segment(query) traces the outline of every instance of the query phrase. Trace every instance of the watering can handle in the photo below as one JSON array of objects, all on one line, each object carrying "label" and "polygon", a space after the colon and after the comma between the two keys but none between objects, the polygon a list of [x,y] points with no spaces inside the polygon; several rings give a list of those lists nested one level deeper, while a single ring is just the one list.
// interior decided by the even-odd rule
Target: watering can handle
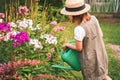
[{"label": "watering can handle", "polygon": [[71,40],[67,43],[71,43],[77,41],[75,40]]},{"label": "watering can handle", "polygon": [[[77,40],[72,40],[68,41],[68,43],[72,43],[76,41]],[[62,56],[64,52],[63,48],[60,53],[61,57]]]}]

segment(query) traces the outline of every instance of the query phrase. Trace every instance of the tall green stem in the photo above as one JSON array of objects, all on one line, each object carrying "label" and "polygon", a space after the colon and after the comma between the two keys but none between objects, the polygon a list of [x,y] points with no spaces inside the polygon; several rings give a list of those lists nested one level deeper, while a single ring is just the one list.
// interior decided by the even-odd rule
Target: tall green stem
[{"label": "tall green stem", "polygon": [[6,22],[7,20],[7,7],[6,0],[4,0],[5,8],[5,17],[6,15],[5,20]]}]

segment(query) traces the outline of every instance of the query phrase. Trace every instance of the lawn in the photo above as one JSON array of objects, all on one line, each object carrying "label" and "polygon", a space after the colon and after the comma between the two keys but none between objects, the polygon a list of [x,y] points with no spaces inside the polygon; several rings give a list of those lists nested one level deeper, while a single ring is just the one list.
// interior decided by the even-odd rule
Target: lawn
[{"label": "lawn", "polygon": [[[104,38],[103,36],[106,45],[109,43],[116,44],[120,45],[120,39],[119,41],[120,37],[119,35],[120,33],[120,23],[110,24],[105,23],[101,22],[100,24],[104,35]],[[113,80],[119,80],[120,78],[119,79],[120,75],[120,63],[118,62],[113,54],[113,52],[110,48],[109,49],[107,45],[106,47],[107,51],[109,60],[109,74]]]},{"label": "lawn", "polygon": [[119,37],[120,31],[120,23],[110,24],[102,23],[100,24],[104,34],[104,38],[105,42],[109,43],[118,44],[120,45],[120,40],[119,42],[120,36]]}]

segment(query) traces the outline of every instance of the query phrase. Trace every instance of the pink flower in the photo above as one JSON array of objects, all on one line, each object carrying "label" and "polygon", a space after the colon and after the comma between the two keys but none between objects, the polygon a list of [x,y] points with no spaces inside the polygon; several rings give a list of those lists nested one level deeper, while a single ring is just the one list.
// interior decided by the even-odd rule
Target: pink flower
[{"label": "pink flower", "polygon": [[54,32],[57,32],[58,30],[57,26],[56,28],[55,26],[53,29]]},{"label": "pink flower", "polygon": [[28,15],[29,13],[29,8],[28,10],[27,6],[19,6],[19,10],[18,8],[19,12],[18,10],[17,14],[23,14]]},{"label": "pink flower", "polygon": [[64,38],[65,41],[67,41],[67,38]]},{"label": "pink flower", "polygon": [[62,26],[57,26],[53,28],[54,33],[55,32],[62,31],[66,28]]},{"label": "pink flower", "polygon": [[51,48],[51,51],[54,52],[56,50],[53,48]]},{"label": "pink flower", "polygon": [[30,64],[34,66],[37,65],[37,60],[32,60]]},{"label": "pink flower", "polygon": [[49,38],[53,36],[52,34],[49,34]]},{"label": "pink flower", "polygon": [[25,42],[28,42],[29,40],[29,36],[27,32],[23,31],[15,35],[11,35],[11,39],[15,40],[13,41],[15,42],[11,45],[14,47],[16,47]]},{"label": "pink flower", "polygon": [[60,27],[62,31],[63,30],[66,28],[63,26]]},{"label": "pink flower", "polygon": [[0,18],[5,18],[5,14],[4,13],[0,13]]},{"label": "pink flower", "polygon": [[6,22],[2,22],[1,24],[0,22],[0,31],[4,31],[8,33],[9,31],[10,33],[10,24]]},{"label": "pink flower", "polygon": [[46,56],[49,60],[51,57],[51,53],[47,53]]},{"label": "pink flower", "polygon": [[57,22],[55,21],[50,22],[51,25],[57,25]]}]

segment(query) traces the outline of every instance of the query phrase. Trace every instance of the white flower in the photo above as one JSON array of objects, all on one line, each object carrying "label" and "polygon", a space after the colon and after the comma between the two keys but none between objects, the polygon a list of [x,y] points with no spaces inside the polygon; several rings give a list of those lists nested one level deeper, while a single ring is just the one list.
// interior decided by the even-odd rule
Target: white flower
[{"label": "white flower", "polygon": [[30,39],[29,45],[30,44],[35,44],[39,41],[36,39]]},{"label": "white flower", "polygon": [[23,18],[23,21],[26,21],[26,18]]},{"label": "white flower", "polygon": [[40,25],[42,24],[37,24],[36,27],[38,30],[41,29]]},{"label": "white flower", "polygon": [[28,19],[27,22],[29,26],[32,26],[33,25],[33,21],[30,19]]},{"label": "white flower", "polygon": [[15,22],[19,24],[21,21],[22,20],[18,20]]},{"label": "white flower", "polygon": [[43,49],[43,47],[41,43],[39,41],[38,44],[35,44],[35,48],[33,49]]},{"label": "white flower", "polygon": [[11,34],[12,35],[16,35],[20,32],[13,30],[12,31],[6,34],[4,38],[4,41],[9,41],[10,39]]},{"label": "white flower", "polygon": [[36,29],[32,27],[30,29],[33,31]]},{"label": "white flower", "polygon": [[57,42],[57,38],[50,34],[44,34],[43,36],[42,34],[40,38],[43,39],[45,38],[45,40],[46,38],[45,43],[51,44],[55,44],[56,46]]},{"label": "white flower", "polygon": [[10,34],[15,35],[16,35],[20,32],[14,30],[10,32]]},{"label": "white flower", "polygon": [[14,27],[18,27],[17,26],[14,22],[10,22],[10,26]]},{"label": "white flower", "polygon": [[26,28],[28,27],[28,25],[25,21],[21,21],[21,23],[20,21],[18,26],[21,28],[19,29]]},{"label": "white flower", "polygon": [[43,39],[44,39],[44,35],[41,35],[40,38]]},{"label": "white flower", "polygon": [[40,24],[37,24],[35,28],[34,28],[31,26],[28,27],[33,31],[41,29]]},{"label": "white flower", "polygon": [[17,23],[18,23],[18,27],[21,29],[25,28],[29,27],[28,28],[32,29],[33,21],[30,19],[23,18],[25,19],[21,20],[17,20],[16,24]]},{"label": "white flower", "polygon": [[4,38],[4,41],[9,41],[10,39],[11,33],[10,32],[6,34]]},{"label": "white flower", "polygon": [[3,20],[4,19],[0,19],[0,24]]},{"label": "white flower", "polygon": [[30,39],[30,40],[29,44],[32,45],[34,45],[34,50],[38,49],[42,49],[43,47],[41,43],[41,42],[38,41],[38,39]]}]

